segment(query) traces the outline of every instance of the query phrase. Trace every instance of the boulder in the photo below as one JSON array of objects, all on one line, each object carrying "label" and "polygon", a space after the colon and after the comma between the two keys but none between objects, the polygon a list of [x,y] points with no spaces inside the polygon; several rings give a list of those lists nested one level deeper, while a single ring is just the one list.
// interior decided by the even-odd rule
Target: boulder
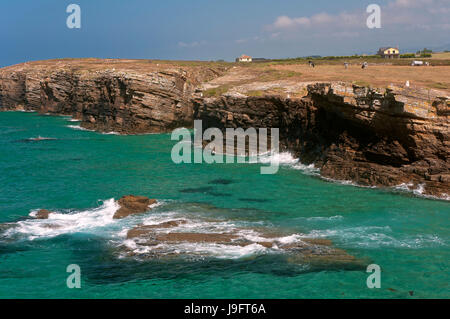
[{"label": "boulder", "polygon": [[36,213],[35,218],[38,219],[48,219],[49,216],[52,212],[48,210],[44,209],[41,209]]},{"label": "boulder", "polygon": [[136,214],[143,213],[149,210],[149,206],[153,204],[157,203],[157,201],[144,196],[127,195],[120,198],[118,202],[121,207],[116,211],[113,217],[115,219],[119,219],[124,218],[130,215]]}]

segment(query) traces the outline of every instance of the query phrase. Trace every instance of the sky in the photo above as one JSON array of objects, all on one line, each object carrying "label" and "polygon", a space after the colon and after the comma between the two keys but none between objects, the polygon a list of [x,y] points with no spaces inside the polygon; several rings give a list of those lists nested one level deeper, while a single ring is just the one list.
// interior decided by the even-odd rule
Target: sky
[{"label": "sky", "polygon": [[[242,54],[267,58],[284,58],[314,55],[332,55],[375,54],[380,46],[399,46],[402,52],[416,50],[423,47],[450,49],[450,0],[244,0],[164,0],[0,0],[0,67],[33,60],[74,57],[161,59],[192,60],[222,60],[232,61]],[[81,9],[81,28],[69,29],[65,23],[69,15],[66,11],[68,4],[78,4]],[[368,29],[366,22],[369,13],[365,10],[370,3],[381,6],[381,28]]]}]

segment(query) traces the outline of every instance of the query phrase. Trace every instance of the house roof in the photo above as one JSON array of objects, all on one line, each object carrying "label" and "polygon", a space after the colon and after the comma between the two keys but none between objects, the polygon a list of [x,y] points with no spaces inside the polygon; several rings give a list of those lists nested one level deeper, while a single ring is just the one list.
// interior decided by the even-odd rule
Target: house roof
[{"label": "house roof", "polygon": [[244,55],[244,54],[239,57],[242,59],[250,59],[251,57],[247,55]]},{"label": "house roof", "polygon": [[390,49],[394,49],[398,50],[398,48],[394,47],[382,47],[378,50],[380,51],[384,51]]}]

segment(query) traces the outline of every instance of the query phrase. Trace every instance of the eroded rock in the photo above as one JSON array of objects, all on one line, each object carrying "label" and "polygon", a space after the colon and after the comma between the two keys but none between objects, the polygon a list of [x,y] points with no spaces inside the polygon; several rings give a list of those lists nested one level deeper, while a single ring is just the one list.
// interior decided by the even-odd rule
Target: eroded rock
[{"label": "eroded rock", "polygon": [[134,228],[128,231],[127,236],[128,239],[133,238],[144,236],[149,235],[147,234],[152,234],[152,231],[158,228],[172,228],[186,223],[186,221],[184,220],[175,220],[171,221],[165,222],[159,224],[151,225],[141,225]]},{"label": "eroded rock", "polygon": [[116,211],[113,217],[115,219],[119,219],[124,218],[130,215],[136,214],[143,213],[149,210],[149,206],[153,204],[157,203],[156,199],[151,199],[145,196],[141,196],[127,195],[120,198],[118,202],[121,207]]},{"label": "eroded rock", "polygon": [[423,194],[444,198],[449,197],[450,151],[450,143],[449,98],[433,95],[433,91],[417,89],[407,90],[397,87],[378,91],[374,89],[341,83],[313,83],[307,86],[307,95],[301,98],[292,99],[274,95],[267,95],[243,97],[223,96],[211,98],[197,98],[193,100],[195,118],[203,121],[202,130],[214,127],[224,130],[228,128],[262,128],[279,127],[280,150],[292,152],[295,157],[300,157],[305,165],[313,164],[323,177],[335,180],[351,181],[364,186],[393,187],[403,184],[408,184],[410,190],[420,190]]},{"label": "eroded rock", "polygon": [[[129,230],[126,238],[134,241],[138,247],[150,249],[144,257],[149,258],[156,258],[172,256],[177,253],[182,254],[177,245],[182,244],[199,244],[199,248],[203,245],[213,245],[210,247],[218,247],[215,245],[222,245],[220,249],[227,250],[227,247],[237,246],[245,248],[257,244],[272,252],[280,252],[286,254],[287,262],[297,264],[307,264],[314,269],[362,269],[368,262],[351,256],[344,250],[333,247],[331,240],[320,238],[299,238],[295,236],[277,233],[271,230],[257,228],[253,229],[234,229],[227,232],[218,233],[204,232],[185,232],[189,227],[183,228],[187,220],[171,220],[159,224],[149,225],[140,225]],[[243,230],[256,234],[255,240],[245,236]],[[127,255],[136,256],[137,252],[130,250]],[[286,242],[286,238],[292,236],[294,240]],[[194,254],[198,253],[195,247]],[[205,225],[206,229],[210,228]]]},{"label": "eroded rock", "polygon": [[40,209],[36,214],[34,217],[37,219],[48,219],[49,216],[52,212],[48,210],[44,209]]}]

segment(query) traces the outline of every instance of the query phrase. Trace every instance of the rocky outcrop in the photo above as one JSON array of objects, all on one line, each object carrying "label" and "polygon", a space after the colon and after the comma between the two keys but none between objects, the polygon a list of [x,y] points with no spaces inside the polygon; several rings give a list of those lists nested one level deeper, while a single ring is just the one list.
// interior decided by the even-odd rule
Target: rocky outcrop
[{"label": "rocky outcrop", "polygon": [[94,59],[72,60],[68,59],[27,63],[0,69],[0,104],[5,109],[20,110],[34,110],[46,113],[71,115],[81,120],[81,126],[91,129],[124,133],[168,132],[177,127],[192,127],[194,118],[203,120],[203,130],[210,127],[279,128],[281,149],[293,152],[305,164],[314,164],[324,177],[341,180],[350,180],[361,185],[374,186],[396,186],[401,184],[429,195],[450,199],[450,144],[449,97],[432,90],[393,87],[381,90],[341,83],[299,83],[291,87],[306,92],[304,97],[289,98],[289,96],[260,94],[251,97],[237,92],[210,98],[204,97],[199,87],[203,83],[217,77],[226,71],[225,67],[191,64],[183,65],[144,60],[102,60]]},{"label": "rocky outcrop", "polygon": [[39,209],[41,210],[37,211],[34,217],[37,219],[48,219],[50,214],[52,213],[51,211],[44,209]]},{"label": "rocky outcrop", "polygon": [[194,100],[194,117],[203,120],[203,128],[216,127],[223,129],[227,127],[258,128],[279,127],[281,149],[291,151],[306,164],[314,164],[320,171],[322,176],[340,180],[350,180],[361,185],[374,186],[395,186],[403,184],[415,189],[419,188],[423,193],[443,198],[447,197],[450,189],[450,137],[449,100],[445,97],[429,96],[429,92],[396,88],[389,88],[381,92],[369,88],[335,83],[320,83],[308,85],[308,95],[303,98],[293,99],[277,96],[250,97],[239,95],[225,95],[215,98],[198,98]]},{"label": "rocky outcrop", "polygon": [[[310,270],[323,269],[364,269],[369,261],[362,259],[358,259],[344,251],[333,246],[331,240],[316,238],[300,238],[298,234],[290,234],[286,236],[279,234],[274,234],[273,230],[263,229],[229,229],[225,232],[186,232],[190,229],[188,220],[171,220],[166,222],[154,225],[141,225],[128,230],[127,239],[134,242],[127,254],[133,256],[137,254],[145,258],[164,258],[181,254],[190,255],[200,255],[206,258],[208,249],[203,252],[201,247],[221,247],[221,251],[234,250],[257,247],[265,253],[284,254],[288,263],[308,265]],[[185,244],[196,244],[198,248],[193,251],[185,251],[179,247],[190,247]],[[210,221],[211,225],[207,228],[214,229],[214,221]],[[250,238],[245,236],[246,232],[254,234]],[[208,223],[206,220],[201,223]]]},{"label": "rocky outcrop", "polygon": [[144,196],[127,195],[120,198],[118,202],[120,207],[115,213],[113,217],[115,219],[121,219],[126,217],[130,215],[136,214],[143,213],[151,209],[148,207],[153,204],[157,203],[157,201]]},{"label": "rocky outcrop", "polygon": [[103,60],[91,59],[30,62],[0,69],[0,105],[8,109],[17,110],[33,110],[44,113],[71,115],[81,120],[81,127],[102,131],[114,131],[126,134],[157,132],[166,132],[177,127],[192,125],[192,105],[189,101],[192,92],[197,85],[218,75],[224,69],[204,67],[156,64],[151,61]]}]

